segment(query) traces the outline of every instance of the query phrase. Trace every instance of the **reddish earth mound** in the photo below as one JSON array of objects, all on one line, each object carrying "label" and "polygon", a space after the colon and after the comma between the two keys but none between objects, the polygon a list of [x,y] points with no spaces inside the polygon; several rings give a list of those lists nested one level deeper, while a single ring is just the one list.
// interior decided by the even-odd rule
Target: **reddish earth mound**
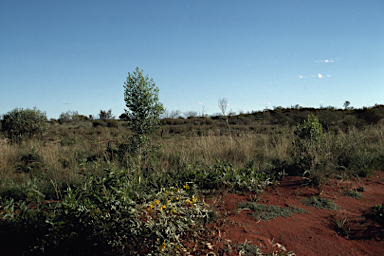
[{"label": "reddish earth mound", "polygon": [[[384,172],[376,172],[374,176],[353,180],[331,180],[325,185],[314,187],[305,185],[306,180],[300,177],[287,177],[278,185],[270,187],[260,195],[250,194],[227,194],[213,198],[210,204],[218,209],[220,217],[212,228],[212,232],[217,238],[214,242],[215,247],[219,249],[218,255],[241,255],[236,246],[246,243],[251,245],[262,246],[263,253],[272,252],[271,240],[300,256],[307,255],[384,255],[384,227],[380,226],[376,221],[368,218],[367,214],[371,212],[371,207],[382,204],[384,200]],[[279,217],[265,221],[251,215],[255,212],[249,209],[238,210],[238,203],[252,201],[259,204],[284,207],[293,206],[305,209],[308,213],[293,213],[291,217]],[[334,200],[340,208],[338,210],[320,209],[303,204],[302,200],[313,196]],[[348,191],[357,191],[361,191],[363,198],[353,198],[345,193]]]}]

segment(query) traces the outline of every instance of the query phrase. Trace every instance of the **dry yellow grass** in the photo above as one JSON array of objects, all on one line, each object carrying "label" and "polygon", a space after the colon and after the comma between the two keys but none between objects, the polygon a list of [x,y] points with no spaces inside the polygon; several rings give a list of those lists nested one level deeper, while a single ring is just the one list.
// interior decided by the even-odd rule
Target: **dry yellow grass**
[{"label": "dry yellow grass", "polygon": [[[206,136],[197,136],[192,133],[179,134],[175,136],[168,135],[163,138],[158,134],[154,134],[153,139],[154,144],[161,144],[162,146],[153,159],[141,160],[135,160],[127,156],[123,162],[119,162],[117,158],[110,160],[122,168],[128,168],[133,162],[144,169],[149,166],[151,170],[162,171],[185,166],[196,163],[202,166],[215,164],[217,159],[221,161],[226,161],[237,167],[241,167],[252,161],[256,168],[262,170],[268,170],[273,160],[277,160],[290,164],[295,154],[301,154],[292,143],[294,139],[293,128],[275,126],[274,128],[239,133],[235,135],[220,135],[220,131],[212,129],[205,132]],[[44,178],[45,182],[58,184],[78,182],[83,173],[97,173],[108,167],[109,156],[106,150],[108,145],[115,150],[118,144],[124,142],[124,137],[130,134],[125,127],[119,127],[119,129],[98,127],[94,128],[86,126],[51,126],[43,140],[31,139],[19,144],[11,144],[4,139],[0,139],[0,178],[13,179],[15,173],[19,172],[18,166],[25,164],[21,161],[22,157],[32,153],[39,157],[40,166],[34,169],[28,175],[36,175]],[[347,132],[340,131],[337,135],[326,132],[321,140],[321,147],[311,148],[307,153],[315,158],[313,165],[321,163],[320,169],[312,170],[312,174],[324,175],[338,169],[338,158],[342,155],[354,152],[358,149],[378,156],[384,156],[384,124],[373,126],[368,126],[364,129],[351,129]]]}]

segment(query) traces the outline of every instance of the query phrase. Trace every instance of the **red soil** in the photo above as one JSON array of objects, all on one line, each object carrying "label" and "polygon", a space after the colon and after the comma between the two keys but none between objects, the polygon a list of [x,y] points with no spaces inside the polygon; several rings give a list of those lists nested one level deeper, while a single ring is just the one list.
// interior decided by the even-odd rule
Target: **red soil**
[{"label": "red soil", "polygon": [[[368,178],[364,178],[354,181],[331,180],[325,185],[314,187],[304,185],[305,180],[300,177],[286,177],[278,185],[268,188],[261,194],[257,195],[260,204],[281,206],[296,206],[304,209],[310,213],[296,213],[287,218],[281,217],[267,221],[258,220],[249,215],[250,210],[235,211],[239,202],[250,201],[254,194],[235,194],[229,193],[221,197],[217,196],[209,203],[217,207],[221,217],[212,227],[212,232],[216,237],[213,245],[218,251],[215,255],[240,255],[235,250],[229,251],[237,244],[243,244],[252,240],[252,245],[262,245],[264,253],[271,252],[271,243],[267,240],[272,240],[286,247],[287,251],[291,251],[300,256],[312,255],[384,255],[384,228],[375,221],[366,217],[366,214],[370,212],[372,206],[381,205],[384,200],[384,172],[380,171]],[[304,205],[301,200],[311,196],[316,196],[334,200],[341,208],[337,210],[318,209]],[[355,189],[364,186],[365,191],[361,192],[364,197],[359,200],[342,194],[346,188]],[[341,220],[346,216],[349,222],[345,224],[345,230],[350,230],[347,236],[335,228],[335,220]]]}]

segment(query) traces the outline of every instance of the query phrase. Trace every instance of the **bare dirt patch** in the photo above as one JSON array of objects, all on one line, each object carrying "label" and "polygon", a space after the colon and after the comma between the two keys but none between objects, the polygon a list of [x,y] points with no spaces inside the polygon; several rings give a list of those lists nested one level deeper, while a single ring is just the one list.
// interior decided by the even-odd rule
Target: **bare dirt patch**
[{"label": "bare dirt patch", "polygon": [[[218,255],[254,255],[243,250],[243,254],[239,254],[239,248],[245,248],[244,244],[251,245],[247,248],[264,247],[261,249],[265,254],[272,251],[271,243],[277,243],[298,255],[382,255],[384,248],[384,227],[379,225],[375,220],[370,219],[367,215],[375,205],[381,205],[384,199],[384,172],[376,172],[373,176],[366,178],[361,178],[353,180],[329,180],[326,185],[316,186],[309,186],[305,184],[306,180],[300,177],[286,177],[278,185],[270,187],[261,194],[240,194],[228,193],[209,200],[210,204],[217,208],[220,216],[212,226],[212,231],[216,238],[214,242]],[[239,209],[238,205],[242,202],[253,202],[257,204],[279,206],[283,208],[296,207],[304,209],[307,213],[292,213],[292,217],[275,217],[275,219],[265,220],[258,218],[254,211],[248,208]],[[313,197],[332,200],[340,207],[336,210],[321,209],[304,204],[302,199]],[[360,192],[361,196],[353,197],[352,191]]]}]

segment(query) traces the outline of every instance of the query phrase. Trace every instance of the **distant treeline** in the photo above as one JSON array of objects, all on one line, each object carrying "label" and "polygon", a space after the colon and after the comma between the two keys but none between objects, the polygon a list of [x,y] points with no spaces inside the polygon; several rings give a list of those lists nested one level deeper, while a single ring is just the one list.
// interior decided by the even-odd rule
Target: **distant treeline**
[{"label": "distant treeline", "polygon": [[211,124],[219,120],[225,120],[228,118],[229,125],[250,125],[254,123],[261,123],[267,125],[273,125],[294,126],[306,120],[309,115],[313,114],[317,116],[324,129],[328,130],[336,126],[342,128],[346,128],[353,126],[359,128],[369,125],[378,124],[380,120],[384,120],[384,105],[376,105],[372,107],[364,107],[360,109],[356,109],[347,107],[343,109],[337,109],[333,106],[317,108],[312,108],[302,107],[298,105],[288,108],[278,107],[274,107],[274,109],[267,109],[250,113],[246,113],[224,117],[220,115],[208,117],[199,117],[193,116],[186,118],[181,117],[175,118],[164,118],[160,120],[163,125],[178,125],[194,123],[195,124]]},{"label": "distant treeline", "polygon": [[[175,114],[171,117],[164,117],[160,119],[160,123],[164,126],[182,125],[192,126],[213,125],[226,127],[226,122],[230,126],[248,126],[252,130],[252,125],[266,125],[293,126],[303,122],[310,115],[316,115],[325,130],[331,130],[335,128],[340,128],[345,131],[350,127],[363,128],[364,126],[377,124],[384,121],[384,105],[376,105],[372,107],[364,107],[359,109],[350,107],[345,104],[344,109],[338,109],[332,106],[316,108],[310,108],[297,105],[285,108],[281,107],[275,107],[272,109],[266,109],[262,111],[254,111],[250,113],[230,114],[226,116],[218,115],[207,116],[209,115],[199,116],[197,112],[191,111],[187,112],[182,115],[180,111],[173,111]],[[95,126],[101,125],[111,127],[118,127],[118,120],[123,121],[128,121],[128,116],[124,113],[120,115],[118,119],[113,116],[111,110],[107,111],[101,110],[98,117],[79,115],[77,111],[62,113],[59,119],[51,119],[50,122],[55,123],[57,122],[61,124],[70,122],[83,121],[92,121]]]}]

